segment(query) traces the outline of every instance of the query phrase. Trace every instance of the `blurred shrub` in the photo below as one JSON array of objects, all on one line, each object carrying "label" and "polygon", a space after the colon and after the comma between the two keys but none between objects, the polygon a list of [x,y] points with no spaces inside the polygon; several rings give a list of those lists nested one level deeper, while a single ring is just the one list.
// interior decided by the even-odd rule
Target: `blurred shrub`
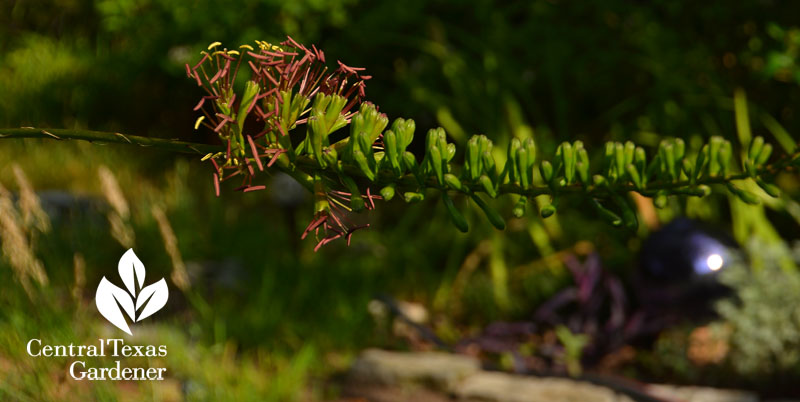
[{"label": "blurred shrub", "polygon": [[741,375],[767,377],[780,374],[800,375],[800,274],[794,270],[788,271],[781,268],[775,255],[770,255],[770,247],[759,243],[757,258],[765,261],[763,268],[750,270],[735,266],[721,275],[722,281],[737,291],[738,298],[718,303],[717,309],[721,316],[733,328],[730,338],[731,348],[728,360]]}]

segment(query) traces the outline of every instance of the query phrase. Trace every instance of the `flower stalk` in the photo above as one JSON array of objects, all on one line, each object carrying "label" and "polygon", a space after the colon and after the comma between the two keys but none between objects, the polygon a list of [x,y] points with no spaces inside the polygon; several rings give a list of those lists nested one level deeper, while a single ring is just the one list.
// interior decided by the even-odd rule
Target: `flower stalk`
[{"label": "flower stalk", "polygon": [[[748,203],[759,203],[759,197],[734,183],[743,180],[753,180],[771,197],[781,196],[772,179],[780,172],[800,168],[800,154],[795,148],[782,155],[774,155],[771,144],[757,136],[735,153],[733,143],[715,135],[699,149],[689,149],[680,138],[667,138],[651,153],[632,142],[606,142],[603,154],[594,159],[581,141],[565,142],[556,147],[554,155],[541,155],[533,138],[511,140],[504,158],[496,159],[491,139],[483,135],[472,136],[461,153],[442,127],[426,132],[425,153],[420,161],[408,148],[417,129],[413,120],[400,118],[392,121],[373,104],[365,101],[365,81],[371,78],[360,69],[338,62],[338,68],[329,73],[322,50],[306,47],[289,38],[278,46],[256,40],[257,48],[244,44],[236,50],[221,49],[218,41],[210,45],[198,64],[186,67],[187,76],[206,92],[193,109],[201,113],[194,128],[205,127],[218,135],[221,144],[213,145],[83,130],[22,128],[0,130],[0,138],[27,138],[78,139],[101,143],[124,143],[200,155],[211,164],[217,195],[224,181],[241,177],[240,192],[258,191],[266,187],[254,183],[264,171],[278,169],[294,177],[315,197],[313,217],[302,237],[315,233],[319,247],[340,238],[350,239],[354,231],[369,226],[352,224],[351,213],[375,208],[375,200],[389,201],[399,194],[408,203],[423,200],[430,188],[439,191],[456,228],[466,232],[468,224],[454,203],[451,194],[460,194],[477,205],[497,229],[505,228],[504,219],[485,197],[494,198],[515,194],[513,213],[519,218],[526,213],[529,200],[538,195],[550,195],[550,202],[542,203],[538,212],[544,219],[556,214],[561,196],[583,196],[609,224],[635,229],[638,218],[627,194],[633,192],[652,198],[657,207],[665,205],[667,196],[707,196],[715,184]],[[331,141],[331,135],[349,126],[348,134],[340,141]]]}]

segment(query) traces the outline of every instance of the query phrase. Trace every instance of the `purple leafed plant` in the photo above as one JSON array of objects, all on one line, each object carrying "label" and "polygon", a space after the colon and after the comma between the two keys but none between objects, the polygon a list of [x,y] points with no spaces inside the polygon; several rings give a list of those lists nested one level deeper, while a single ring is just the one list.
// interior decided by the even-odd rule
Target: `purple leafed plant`
[{"label": "purple leafed plant", "polygon": [[[589,340],[582,349],[581,362],[590,365],[622,346],[635,336],[639,325],[629,319],[629,303],[620,280],[602,268],[599,255],[592,253],[582,263],[575,255],[568,255],[563,261],[572,276],[574,284],[560,291],[535,310],[530,322],[496,322],[485,328],[480,335],[461,341],[457,348],[462,351],[496,354],[511,354],[514,358],[514,370],[518,372],[563,372],[564,342],[556,336],[553,330],[563,326],[573,334],[582,334]],[[535,349],[534,353],[522,354],[522,350],[531,347]]]}]

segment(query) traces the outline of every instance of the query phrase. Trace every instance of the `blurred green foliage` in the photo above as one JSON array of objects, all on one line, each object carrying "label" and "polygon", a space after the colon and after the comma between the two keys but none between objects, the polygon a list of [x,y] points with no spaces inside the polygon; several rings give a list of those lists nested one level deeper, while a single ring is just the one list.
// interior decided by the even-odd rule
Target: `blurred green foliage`
[{"label": "blurred green foliage", "polygon": [[[726,272],[722,281],[737,290],[738,298],[733,300],[723,300],[716,306],[721,316],[732,328],[730,361],[737,372],[752,379],[781,378],[796,376],[800,367],[800,311],[800,277],[795,270],[787,271],[780,268],[780,260],[784,255],[781,250],[756,242],[749,245],[751,249],[758,249],[759,253],[751,253],[765,265],[762,269],[752,272],[741,265]],[[797,243],[793,248],[795,260],[800,261],[800,248]]]},{"label": "blurred green foliage", "polygon": [[325,49],[332,58],[365,67],[378,78],[370,84],[370,97],[391,115],[413,116],[422,128],[438,123],[463,142],[468,134],[486,132],[494,141],[509,133],[522,135],[532,127],[556,132],[561,138],[621,139],[650,134],[682,136],[721,134],[729,137],[733,133],[728,100],[736,87],[744,87],[752,102],[777,119],[792,133],[797,126],[795,86],[785,84],[795,62],[797,34],[790,24],[794,5],[747,2],[714,5],[660,1],[638,6],[627,2],[564,4],[546,1],[494,3],[489,1],[455,2],[405,2],[307,1],[289,2],[250,0],[234,5],[216,2],[186,3],[174,1],[110,1],[6,2],[0,27],[3,62],[3,125],[46,123],[56,126],[86,125],[99,130],[118,128],[140,133],[157,132],[179,137],[188,131],[194,88],[182,79],[182,66],[209,42],[251,43],[254,38],[274,41],[288,34]]},{"label": "blurred green foliage", "polygon": [[[366,95],[390,115],[413,117],[419,127],[443,126],[460,146],[473,133],[484,133],[503,149],[512,136],[535,138],[541,150],[550,154],[561,141],[579,139],[590,145],[627,138],[652,147],[664,136],[683,137],[691,149],[714,134],[737,143],[733,93],[740,87],[746,94],[753,135],[763,135],[777,147],[800,131],[797,16],[800,4],[756,1],[713,3],[682,1],[575,3],[556,1],[465,2],[412,0],[404,2],[247,0],[239,2],[148,0],[11,0],[0,5],[0,126],[77,127],[200,141],[214,140],[191,131],[196,116],[191,110],[200,94],[182,68],[210,42],[249,43],[255,38],[276,42],[287,34],[325,49],[328,58],[365,68],[373,76]],[[169,276],[171,264],[150,209],[154,204],[165,208],[184,259],[218,267],[231,258],[241,267],[235,288],[220,286],[215,274],[170,301],[170,311],[161,313],[155,337],[170,344],[169,371],[198,400],[215,400],[255,394],[282,401],[310,388],[316,397],[326,394],[318,379],[344,368],[350,355],[364,345],[389,342],[375,333],[366,305],[377,292],[420,302],[432,309],[442,338],[452,339],[492,320],[521,318],[570,280],[553,254],[585,240],[600,252],[608,269],[623,274],[635,268],[634,259],[640,240],[651,228],[644,224],[637,233],[612,232],[576,202],[546,221],[533,217],[509,221],[505,232],[498,234],[472,209],[465,210],[466,220],[477,223],[466,236],[452,229],[444,206],[432,199],[412,207],[387,203],[371,216],[371,229],[356,236],[351,247],[335,243],[313,254],[312,244],[297,242],[311,206],[308,199],[289,206],[264,193],[215,198],[208,171],[196,160],[137,148],[32,141],[0,142],[0,183],[17,192],[10,162],[20,164],[37,190],[57,190],[101,200],[97,165],[111,166],[130,204],[136,251],[154,275]],[[4,258],[0,266],[0,377],[17,379],[0,385],[2,398],[37,399],[37,392],[54,386],[49,373],[63,373],[62,366],[45,369],[28,360],[19,346],[35,335],[66,343],[91,339],[102,330],[90,299],[101,276],[113,270],[124,248],[112,238],[102,206],[53,224],[53,231],[37,238],[34,248],[51,281],[33,300],[13,285],[17,279]],[[797,238],[800,210],[797,177],[780,176],[783,198],[755,207],[718,195],[701,200],[676,199],[656,214],[660,221],[684,214],[729,228],[743,244],[754,234],[777,246],[785,262],[790,251],[783,239]],[[81,299],[72,300],[74,252],[86,258],[86,284]],[[222,361],[243,380],[215,383],[205,373]],[[89,397],[109,400],[118,390],[96,383]]]}]

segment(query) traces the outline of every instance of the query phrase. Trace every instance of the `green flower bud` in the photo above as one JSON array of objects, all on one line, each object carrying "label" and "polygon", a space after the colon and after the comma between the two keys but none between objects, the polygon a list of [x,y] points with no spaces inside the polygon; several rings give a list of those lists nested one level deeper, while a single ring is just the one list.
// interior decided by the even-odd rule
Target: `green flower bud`
[{"label": "green flower bud", "polygon": [[636,148],[635,144],[631,141],[627,141],[624,145],[624,149],[625,163],[626,165],[632,163],[634,159],[635,148]]},{"label": "green flower bud", "polygon": [[306,146],[310,146],[310,152],[321,166],[321,167],[326,168],[326,162],[323,158],[322,151],[323,146],[327,144],[327,128],[325,127],[324,116],[320,112],[311,116],[308,121],[308,132],[306,140],[307,142]]},{"label": "green flower bud", "polygon": [[328,127],[328,134],[332,133],[342,128],[349,123],[343,114],[341,113],[347,102],[347,98],[336,94],[329,95],[330,101],[325,111],[326,126]]},{"label": "green flower bud", "polygon": [[417,169],[418,167],[415,155],[411,152],[405,151],[403,154],[403,161],[407,169],[408,169],[416,174],[418,174]]},{"label": "green flower bud", "polygon": [[605,177],[601,175],[597,174],[599,175],[595,175],[592,177],[594,185],[598,187],[602,187],[607,185],[607,181]]},{"label": "green flower bud", "polygon": [[452,143],[448,143],[446,147],[446,154],[445,152],[446,161],[448,162],[452,160],[456,153],[456,145]]},{"label": "green flower bud", "polygon": [[490,178],[486,175],[481,175],[479,179],[479,181],[483,188],[490,197],[495,198],[497,197],[497,193],[495,187]]},{"label": "green flower bud", "polygon": [[644,172],[646,168],[646,164],[647,160],[646,155],[646,151],[641,147],[636,147],[634,157],[634,163],[640,172]]},{"label": "green flower bud", "polygon": [[434,145],[429,148],[430,156],[429,162],[432,166],[437,178],[440,185],[444,185],[444,175],[443,166],[442,166],[444,162],[442,158],[441,152],[437,146]]},{"label": "green flower bud", "polygon": [[753,193],[735,186],[733,183],[729,182],[726,185],[729,191],[735,195],[741,200],[746,203],[752,205],[756,205],[760,204],[760,199]]},{"label": "green flower bud", "polygon": [[609,174],[615,164],[615,142],[606,142],[605,146],[604,163],[604,167]]},{"label": "green flower bud", "polygon": [[407,192],[405,193],[404,194],[404,198],[407,203],[414,203],[422,201],[425,198],[423,193],[415,192]]},{"label": "green flower bud", "polygon": [[594,206],[600,216],[609,223],[613,226],[620,226],[623,222],[621,217],[614,212],[602,206],[595,198],[591,200],[593,206]]},{"label": "green flower bud", "polygon": [[675,158],[678,160],[682,159],[685,155],[685,144],[684,140],[680,138],[676,138],[674,141],[675,153]]},{"label": "green flower bud", "polygon": [[465,161],[466,165],[465,167],[469,177],[472,181],[476,181],[480,175],[482,170],[479,137],[477,135],[470,138],[467,143],[466,156]]},{"label": "green flower bud", "polygon": [[761,179],[756,179],[756,183],[769,195],[774,198],[779,198],[781,194],[780,189],[776,185],[772,184],[766,182]]},{"label": "green flower bud", "polygon": [[589,166],[589,158],[588,153],[585,148],[582,147],[575,150],[576,155],[577,159],[578,162],[582,162],[587,166]]},{"label": "green flower bud", "polygon": [[481,208],[489,221],[496,229],[503,230],[505,227],[505,223],[503,219],[497,211],[483,201],[480,197],[475,194],[472,194],[471,197],[474,202]]},{"label": "green flower bud", "polygon": [[529,174],[530,173],[527,168],[528,164],[528,154],[526,148],[522,148],[517,151],[516,159],[517,163],[518,171],[520,182],[523,188],[526,189],[530,188],[531,182],[531,178]]},{"label": "green flower bud", "polygon": [[581,161],[576,163],[576,168],[580,181],[585,185],[591,184],[589,176],[589,168],[587,163]]},{"label": "green flower bud", "polygon": [[350,206],[353,211],[359,212],[365,209],[365,203],[355,182],[350,176],[343,175],[339,178],[351,194],[350,201]]},{"label": "green flower bud", "polygon": [[748,159],[754,162],[758,159],[758,157],[761,152],[765,142],[763,137],[757,136],[751,141],[748,153]]},{"label": "green flower bud", "polygon": [[624,225],[628,228],[635,231],[638,227],[638,218],[634,210],[624,201],[620,203],[622,211],[622,217]]},{"label": "green flower bud", "polygon": [[461,182],[455,175],[448,173],[444,175],[444,180],[447,185],[451,188],[458,191],[463,191],[463,187]]},{"label": "green flower bud", "polygon": [[529,199],[525,196],[520,196],[517,202],[513,208],[512,211],[513,215],[517,218],[522,218],[525,214],[527,206],[528,200]]},{"label": "green flower bud", "polygon": [[661,190],[657,192],[656,196],[653,200],[655,208],[662,209],[666,207],[668,203],[668,194],[665,190]]},{"label": "green flower bud", "polygon": [[771,144],[765,144],[762,148],[757,158],[756,163],[759,166],[764,165],[768,160],[772,152],[773,148]]},{"label": "green flower bud", "polygon": [[615,165],[617,178],[620,178],[624,176],[626,162],[625,161],[625,156],[624,145],[621,143],[615,143],[615,153],[614,151]]},{"label": "green flower bud", "polygon": [[259,88],[257,83],[250,81],[246,81],[245,88],[236,117],[237,125],[241,134],[249,109],[250,110],[252,105],[256,100],[255,98],[257,97]]},{"label": "green flower bud", "polygon": [[677,165],[676,167],[675,148],[672,143],[666,142],[663,146],[663,154],[666,158],[664,160],[669,177],[673,180],[677,179],[678,174]]},{"label": "green flower bud", "polygon": [[550,217],[556,213],[556,207],[551,203],[549,203],[541,207],[540,212],[540,216],[545,219]]},{"label": "green flower bud", "polygon": [[356,144],[356,148],[366,155],[372,152],[372,146],[373,142],[371,142],[369,137],[367,133],[362,131],[363,132],[358,132],[355,136]]},{"label": "green flower bud", "polygon": [[430,150],[431,146],[437,145],[438,141],[438,129],[429,129],[426,135],[426,139],[425,148]]},{"label": "green flower bud", "polygon": [[467,222],[462,214],[458,210],[455,206],[452,200],[446,192],[442,192],[442,198],[447,209],[450,215],[452,223],[458,228],[461,232],[466,233],[469,229]]},{"label": "green flower bud", "polygon": [[370,138],[373,143],[380,135],[388,124],[388,117],[384,113],[379,113],[376,118],[372,132],[370,134]]},{"label": "green flower bud", "polygon": [[381,195],[385,201],[389,201],[392,200],[395,194],[395,185],[396,184],[392,183],[379,190]]},{"label": "green flower bud", "polygon": [[497,175],[495,163],[494,159],[490,151],[486,150],[488,151],[484,151],[481,158],[484,169],[483,168],[484,172],[488,173],[493,179]]},{"label": "green flower bud", "polygon": [[488,152],[486,151],[490,152],[493,148],[493,144],[491,140],[487,137],[485,135],[481,135],[479,140],[481,153]]},{"label": "green flower bud", "polygon": [[[364,142],[368,142],[371,147],[380,134],[388,124],[388,119],[386,115],[378,112],[377,107],[373,104],[369,102],[362,102],[359,111],[351,120],[351,137],[363,132],[366,136]],[[366,147],[362,147],[362,152],[366,153]]]},{"label": "green flower bud", "polygon": [[685,174],[689,178],[690,182],[694,183],[695,180],[694,175],[694,170],[693,172],[694,167],[691,162],[690,159],[686,158],[682,160],[682,169]]},{"label": "green flower bud", "polygon": [[756,177],[758,172],[757,171],[753,161],[749,160],[750,159],[745,159],[744,162],[744,167],[747,174],[751,177]]},{"label": "green flower bud", "polygon": [[644,185],[643,185],[641,177],[635,166],[630,162],[626,167],[626,171],[631,180],[634,184],[637,189],[640,190],[644,189]]},{"label": "green flower bud", "polygon": [[562,162],[565,170],[564,171],[567,184],[572,184],[575,174],[575,167],[576,162],[573,148],[571,144],[567,142],[561,143],[562,158]]},{"label": "green flower bud", "polygon": [[519,177],[517,157],[517,152],[521,147],[521,143],[518,138],[513,138],[509,145],[506,166],[505,170],[509,176],[509,182],[514,183],[519,182]]},{"label": "green flower bud", "polygon": [[719,150],[720,150],[724,141],[721,137],[717,136],[713,136],[710,140],[709,147],[709,176],[717,176],[720,170],[719,154]]},{"label": "green flower bud", "polygon": [[331,96],[323,93],[317,93],[313,100],[311,110],[312,113],[317,113],[324,114],[331,100]]},{"label": "green flower bud", "polygon": [[707,166],[708,158],[709,148],[708,144],[704,144],[697,156],[694,167],[694,179],[698,179],[702,177],[702,173],[706,170]]},{"label": "green flower bud", "polygon": [[386,156],[391,167],[393,171],[396,176],[400,176],[402,174],[402,170],[399,158],[400,158],[396,135],[392,130],[387,130],[383,136]]},{"label": "green flower bud", "polygon": [[522,145],[527,150],[529,155],[535,155],[535,153],[536,149],[534,140],[532,138],[529,138],[525,139]]},{"label": "green flower bud", "polygon": [[726,140],[722,144],[719,151],[719,155],[720,171],[723,176],[727,176],[730,169],[731,162],[732,156],[732,147],[730,142]]},{"label": "green flower bud", "polygon": [[353,153],[353,158],[357,165],[367,178],[371,181],[375,181],[375,173],[371,169],[366,157],[362,151],[354,148]]},{"label": "green flower bud", "polygon": [[543,160],[539,166],[541,175],[544,180],[546,183],[550,183],[552,181],[553,177],[553,168],[552,164],[548,161],[547,160]]},{"label": "green flower bud", "polygon": [[583,183],[587,183],[589,179],[589,166],[590,164],[588,154],[581,141],[577,141],[573,144],[574,154],[576,161],[574,166],[579,178]]},{"label": "green flower bud", "polygon": [[443,159],[447,156],[447,152],[448,146],[446,134],[444,129],[442,128],[438,128],[437,131],[437,143],[436,143],[438,147],[442,153]]},{"label": "green flower bud", "polygon": [[327,166],[332,166],[337,172],[341,170],[338,163],[338,154],[335,148],[331,147],[326,147],[322,152],[323,160]]},{"label": "green flower bud", "polygon": [[611,196],[614,202],[618,205],[622,212],[622,221],[627,228],[634,230],[638,227],[638,220],[637,215],[633,208],[629,204],[623,197],[616,193],[611,193]]},{"label": "green flower bud", "polygon": [[398,142],[398,153],[402,154],[412,141],[415,129],[415,123],[412,119],[405,120],[401,118],[397,118],[393,124],[391,130],[396,134]]}]

